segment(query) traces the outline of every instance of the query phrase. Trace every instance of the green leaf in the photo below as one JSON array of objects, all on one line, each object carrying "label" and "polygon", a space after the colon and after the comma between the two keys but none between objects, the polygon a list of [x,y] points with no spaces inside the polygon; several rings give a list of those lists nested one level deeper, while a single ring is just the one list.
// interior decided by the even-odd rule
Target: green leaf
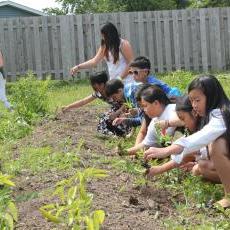
[{"label": "green leaf", "polygon": [[0,174],[0,184],[4,184],[10,186],[15,186],[15,184],[10,180],[8,179],[12,177],[11,176]]},{"label": "green leaf", "polygon": [[14,228],[14,222],[13,218],[10,214],[6,213],[4,216],[5,221],[6,220],[8,228],[11,230],[15,229]]},{"label": "green leaf", "polygon": [[50,221],[55,223],[59,223],[62,221],[60,220],[62,219],[58,218],[50,213],[41,208],[39,209],[42,215]]},{"label": "green leaf", "polygon": [[96,210],[93,215],[94,230],[99,230],[100,225],[104,222],[105,216],[105,212],[102,210]]},{"label": "green leaf", "polygon": [[94,224],[93,219],[89,218],[91,217],[86,216],[85,219],[85,221],[87,226],[87,230],[97,230],[95,229],[94,228]]},{"label": "green leaf", "polygon": [[15,221],[17,222],[18,220],[18,212],[17,208],[14,203],[10,201],[8,205],[9,212],[12,216]]}]

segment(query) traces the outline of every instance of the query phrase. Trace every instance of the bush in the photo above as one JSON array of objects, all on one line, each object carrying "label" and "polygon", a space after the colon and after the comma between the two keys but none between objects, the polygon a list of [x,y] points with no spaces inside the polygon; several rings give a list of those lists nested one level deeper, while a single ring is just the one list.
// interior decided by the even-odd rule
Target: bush
[{"label": "bush", "polygon": [[20,79],[17,83],[13,85],[12,90],[12,99],[15,109],[16,115],[22,119],[19,120],[22,120],[29,124],[32,124],[34,120],[35,120],[39,117],[44,116],[48,111],[48,97],[47,92],[48,84],[49,80],[43,81],[37,80],[33,74],[29,73],[24,77],[20,78]]}]

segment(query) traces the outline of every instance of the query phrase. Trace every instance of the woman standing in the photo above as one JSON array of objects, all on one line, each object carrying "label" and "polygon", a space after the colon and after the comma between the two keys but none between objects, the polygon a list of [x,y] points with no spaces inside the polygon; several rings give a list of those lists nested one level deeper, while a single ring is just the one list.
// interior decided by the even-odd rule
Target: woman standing
[{"label": "woman standing", "polygon": [[91,59],[85,62],[79,64],[73,67],[70,72],[72,76],[77,72],[82,69],[86,69],[94,67],[103,60],[105,60],[107,65],[110,79],[120,78],[126,82],[128,81],[132,81],[132,77],[128,76],[129,64],[133,58],[133,52],[132,48],[130,44],[127,40],[120,38],[116,27],[112,23],[108,22],[101,29],[101,44],[95,56]]}]

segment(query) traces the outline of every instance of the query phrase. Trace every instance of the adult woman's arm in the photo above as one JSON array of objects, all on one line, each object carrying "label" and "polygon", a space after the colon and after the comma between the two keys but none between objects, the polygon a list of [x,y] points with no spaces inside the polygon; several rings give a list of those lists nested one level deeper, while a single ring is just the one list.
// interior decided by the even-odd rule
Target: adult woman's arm
[{"label": "adult woman's arm", "polygon": [[129,63],[133,60],[134,56],[132,47],[128,40],[121,40],[123,41],[121,46],[121,50],[122,54],[124,57],[126,61],[127,65],[127,66],[124,71],[120,74],[121,79],[126,79],[124,78],[128,75],[129,67]]},{"label": "adult woman's arm", "polygon": [[70,73],[72,75],[73,75],[79,71],[79,70],[84,69],[88,69],[94,67],[101,61],[102,61],[102,60],[104,56],[104,51],[105,47],[100,46],[100,47],[97,52],[95,56],[91,59],[85,62],[79,64],[71,68]]}]

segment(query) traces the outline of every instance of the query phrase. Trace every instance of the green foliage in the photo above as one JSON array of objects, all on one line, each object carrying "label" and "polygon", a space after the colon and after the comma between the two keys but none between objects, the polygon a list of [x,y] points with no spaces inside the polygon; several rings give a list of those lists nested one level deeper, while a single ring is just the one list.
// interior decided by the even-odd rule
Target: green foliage
[{"label": "green foliage", "polygon": [[156,135],[157,141],[157,142],[160,146],[165,147],[170,146],[172,142],[172,136],[171,136],[167,134],[166,135],[166,130],[162,130],[160,126],[157,124],[155,124]]},{"label": "green foliage", "polygon": [[78,155],[76,155],[75,151],[71,152],[54,152],[50,147],[34,148],[30,147],[32,148],[26,148],[21,150],[21,152],[20,157],[16,160],[10,160],[3,165],[4,169],[11,173],[12,174],[17,174],[21,172],[23,170],[29,171],[33,173],[45,172],[49,170],[65,170],[70,169],[79,162],[79,158]]},{"label": "green foliage", "polygon": [[15,112],[20,119],[31,125],[33,121],[40,117],[45,116],[48,111],[48,98],[47,94],[48,84],[49,80],[43,81],[37,80],[33,74],[32,73],[28,73],[25,77],[20,78],[18,82],[14,84],[12,89],[13,91],[12,98],[14,103],[15,111]]},{"label": "green foliage", "polygon": [[0,119],[0,139],[2,140],[17,139],[21,138],[25,136],[31,131],[31,126],[22,118],[15,115],[17,114],[13,113],[6,113],[8,114],[3,114]]},{"label": "green foliage", "polygon": [[189,6],[193,8],[198,8],[215,7],[226,7],[230,6],[230,1],[228,0],[190,0],[189,3],[190,5]]},{"label": "green foliage", "polygon": [[0,193],[0,229],[6,229],[13,230],[14,228],[14,222],[17,222],[18,220],[18,212],[16,207],[10,196],[10,191],[8,187],[11,187],[16,185],[10,180],[11,176],[5,175],[4,176],[1,172],[0,174],[0,186],[1,184]]},{"label": "green foliage", "polygon": [[88,168],[83,171],[77,171],[74,176],[63,180],[57,183],[56,188],[53,195],[59,197],[59,202],[49,204],[41,207],[40,210],[43,216],[50,221],[58,224],[61,223],[65,226],[74,229],[84,229],[87,227],[88,230],[99,230],[100,225],[102,224],[104,220],[105,214],[103,210],[99,210],[91,211],[93,196],[86,191],[86,185],[88,181],[94,178],[103,178],[107,176],[107,171],[93,168]]}]

